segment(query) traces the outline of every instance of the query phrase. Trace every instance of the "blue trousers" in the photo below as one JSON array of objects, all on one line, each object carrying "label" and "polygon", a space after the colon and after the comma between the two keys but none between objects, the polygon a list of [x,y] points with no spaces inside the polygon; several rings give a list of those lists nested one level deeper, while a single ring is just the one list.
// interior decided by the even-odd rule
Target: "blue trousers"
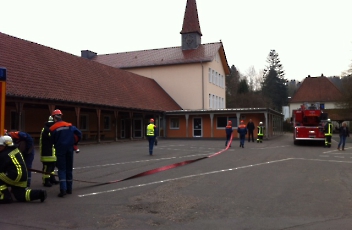
[{"label": "blue trousers", "polygon": [[32,164],[34,159],[34,151],[31,152],[33,153],[27,154],[23,154],[23,156],[26,166],[28,172],[27,187],[30,187],[31,183],[31,175],[32,175],[31,171],[28,170],[32,168]]},{"label": "blue trousers", "polygon": [[64,150],[56,150],[57,162],[56,166],[57,166],[58,171],[58,175],[60,183],[60,190],[72,190],[73,182],[73,147],[72,149]]},{"label": "blue trousers", "polygon": [[153,149],[155,141],[155,136],[147,136],[149,144],[149,155],[153,155]]},{"label": "blue trousers", "polygon": [[[226,135],[226,139],[225,146],[227,146],[229,141],[230,141],[231,137],[231,135]],[[231,147],[231,146],[230,145],[230,147]]]},{"label": "blue trousers", "polygon": [[244,145],[245,139],[245,135],[241,136],[243,135],[240,135],[240,143],[243,147]]},{"label": "blue trousers", "polygon": [[339,149],[342,144],[342,148],[343,150],[345,146],[346,136],[340,136],[340,140],[338,146]]}]

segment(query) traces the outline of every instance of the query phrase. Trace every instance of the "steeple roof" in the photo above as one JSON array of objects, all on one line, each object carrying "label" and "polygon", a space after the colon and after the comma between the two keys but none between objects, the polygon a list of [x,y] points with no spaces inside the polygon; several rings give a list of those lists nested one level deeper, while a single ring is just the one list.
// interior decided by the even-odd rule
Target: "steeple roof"
[{"label": "steeple roof", "polygon": [[189,33],[193,33],[195,32],[201,35],[202,37],[199,21],[197,9],[196,0],[187,0],[187,1],[184,18],[182,30],[180,33],[182,34]]}]

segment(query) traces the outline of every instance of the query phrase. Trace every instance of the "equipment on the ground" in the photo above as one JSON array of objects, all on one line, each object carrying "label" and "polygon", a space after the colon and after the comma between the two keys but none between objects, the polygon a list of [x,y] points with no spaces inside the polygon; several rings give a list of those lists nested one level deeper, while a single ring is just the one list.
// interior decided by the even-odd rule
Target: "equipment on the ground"
[{"label": "equipment on the ground", "polygon": [[302,141],[320,141],[325,144],[324,126],[328,118],[328,114],[323,112],[323,111],[320,107],[320,103],[306,103],[302,105],[301,104],[300,108],[292,111],[293,127],[293,136],[294,144],[297,144]]}]

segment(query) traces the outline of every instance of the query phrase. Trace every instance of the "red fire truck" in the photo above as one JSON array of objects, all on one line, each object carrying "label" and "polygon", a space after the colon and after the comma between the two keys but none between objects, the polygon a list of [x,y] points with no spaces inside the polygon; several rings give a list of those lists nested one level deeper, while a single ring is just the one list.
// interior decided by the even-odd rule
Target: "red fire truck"
[{"label": "red fire truck", "polygon": [[306,141],[321,141],[323,145],[325,139],[324,128],[328,115],[328,114],[323,112],[323,111],[320,107],[320,103],[306,103],[302,105],[301,104],[300,108],[292,111],[293,125],[294,126],[293,135],[294,144],[298,144],[299,142]]}]

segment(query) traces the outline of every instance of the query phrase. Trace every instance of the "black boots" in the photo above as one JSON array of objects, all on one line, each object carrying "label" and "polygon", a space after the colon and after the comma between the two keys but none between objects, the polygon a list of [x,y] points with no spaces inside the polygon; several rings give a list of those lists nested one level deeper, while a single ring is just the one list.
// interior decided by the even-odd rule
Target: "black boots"
[{"label": "black boots", "polygon": [[63,197],[67,194],[65,190],[60,190],[60,194],[59,192],[58,197]]},{"label": "black boots", "polygon": [[56,180],[54,175],[51,175],[50,178],[50,183],[54,185],[60,184],[58,183],[60,182]]},{"label": "black boots", "polygon": [[44,202],[44,201],[47,197],[47,192],[44,190],[40,190],[40,201],[43,202]]},{"label": "black boots", "polygon": [[52,187],[52,185],[50,181],[50,178],[45,178],[44,181],[43,185],[46,187]]},{"label": "black boots", "polygon": [[0,193],[2,193],[2,195],[0,200],[0,204],[8,204],[13,202],[11,195],[7,187],[6,189],[2,190],[0,190]]}]

